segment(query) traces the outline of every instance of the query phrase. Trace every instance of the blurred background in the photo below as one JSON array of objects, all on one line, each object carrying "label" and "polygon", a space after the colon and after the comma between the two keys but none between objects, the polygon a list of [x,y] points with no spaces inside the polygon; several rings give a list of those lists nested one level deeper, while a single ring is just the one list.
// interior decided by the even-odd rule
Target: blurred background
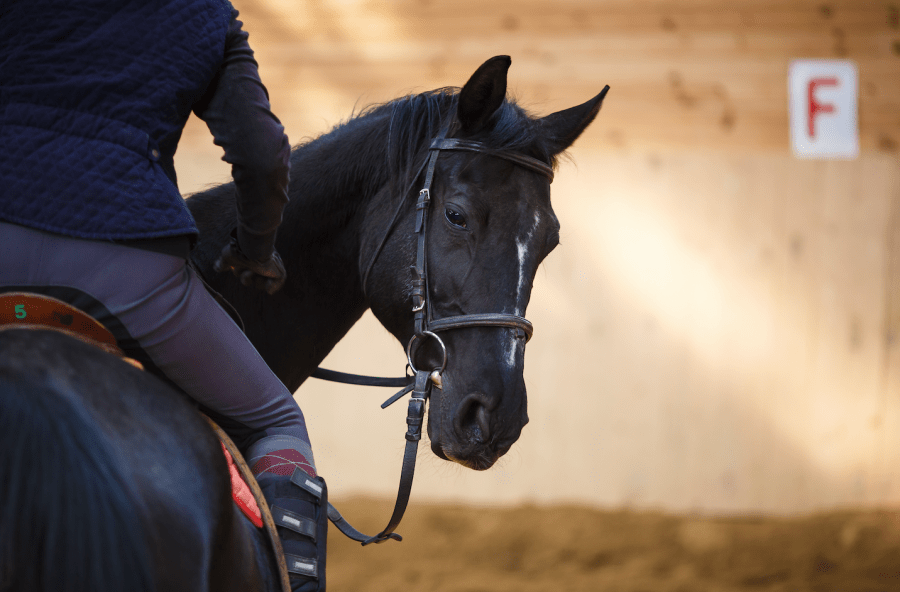
[{"label": "blurred background", "polygon": [[[582,103],[610,84],[601,114],[569,151],[553,185],[553,205],[562,225],[561,245],[540,268],[527,315],[536,327],[525,358],[530,422],[516,446],[493,469],[479,474],[439,460],[423,445],[408,520],[399,530],[410,542],[360,549],[331,536],[329,589],[532,590],[900,590],[900,197],[900,2],[875,0],[494,0],[232,0],[248,30],[273,107],[294,144],[316,137],[367,105],[438,87],[461,86],[484,60],[498,54],[511,55],[510,94],[536,116]],[[317,463],[347,518],[375,531],[387,521],[402,461],[405,408],[378,409],[389,390],[335,385],[311,379],[295,394],[309,422]],[[858,71],[859,157],[845,160],[797,159],[790,148],[787,68],[797,58],[852,59]],[[329,369],[399,376],[406,361],[400,345],[368,313],[324,363]],[[203,123],[191,120],[175,159],[183,194],[228,180],[229,172]]]}]

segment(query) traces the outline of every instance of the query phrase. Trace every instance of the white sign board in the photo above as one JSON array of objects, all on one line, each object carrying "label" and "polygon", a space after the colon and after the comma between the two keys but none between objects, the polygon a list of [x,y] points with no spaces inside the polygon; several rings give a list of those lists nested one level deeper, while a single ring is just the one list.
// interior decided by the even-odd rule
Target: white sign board
[{"label": "white sign board", "polygon": [[858,77],[855,63],[847,60],[794,60],[789,67],[790,128],[793,153],[800,158],[836,158],[851,159],[858,156],[859,150],[857,107],[858,87]]}]

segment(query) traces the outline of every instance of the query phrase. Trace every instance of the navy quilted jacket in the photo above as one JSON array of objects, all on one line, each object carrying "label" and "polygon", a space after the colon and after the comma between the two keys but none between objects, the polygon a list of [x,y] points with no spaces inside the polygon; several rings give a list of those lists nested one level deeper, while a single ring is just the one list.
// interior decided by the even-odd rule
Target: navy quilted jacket
[{"label": "navy quilted jacket", "polygon": [[[197,234],[196,226],[177,188],[173,159],[180,134],[192,110],[205,120],[233,166],[244,233],[259,239],[251,250],[262,260],[269,254],[285,201],[289,147],[281,125],[268,109],[268,100],[235,11],[227,0],[4,0],[0,13],[0,219],[61,234],[92,239],[140,239]],[[227,95],[235,95],[257,111],[247,123]],[[255,154],[247,154],[242,130],[256,133]],[[239,84],[250,85],[243,93],[236,91]],[[232,66],[229,75],[222,75],[229,62]],[[260,141],[270,148],[260,150]]]}]

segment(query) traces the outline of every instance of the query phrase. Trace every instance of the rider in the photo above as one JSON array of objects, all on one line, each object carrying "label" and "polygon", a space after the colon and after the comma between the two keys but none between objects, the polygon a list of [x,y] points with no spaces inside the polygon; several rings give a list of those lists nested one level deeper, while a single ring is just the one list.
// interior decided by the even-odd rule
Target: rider
[{"label": "rider", "polygon": [[199,232],[177,188],[173,157],[184,126],[191,112],[205,121],[232,169],[237,210],[236,232],[216,263],[217,270],[230,269],[246,284],[274,294],[285,282],[285,269],[273,245],[287,197],[290,147],[282,126],[271,110],[247,36],[229,0],[85,0],[9,0],[0,11],[0,238],[0,291],[31,291],[62,299],[94,316],[115,334],[126,353],[186,392],[223,424],[245,453],[274,512],[296,531],[280,528],[294,591],[325,590],[326,496],[324,480],[318,478],[303,414],[291,395],[225,311],[212,298],[187,260]]}]

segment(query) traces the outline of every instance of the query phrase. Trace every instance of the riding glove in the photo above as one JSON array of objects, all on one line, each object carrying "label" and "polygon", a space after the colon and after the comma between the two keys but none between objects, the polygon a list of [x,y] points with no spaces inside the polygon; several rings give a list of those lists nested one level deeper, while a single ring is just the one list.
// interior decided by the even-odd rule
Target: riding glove
[{"label": "riding glove", "polygon": [[283,285],[286,279],[286,272],[282,261],[277,251],[273,249],[270,258],[265,261],[255,261],[246,256],[241,249],[235,232],[232,232],[231,240],[223,249],[221,254],[214,264],[214,270],[219,273],[229,268],[238,277],[243,285],[264,290],[271,295],[277,292]]}]

